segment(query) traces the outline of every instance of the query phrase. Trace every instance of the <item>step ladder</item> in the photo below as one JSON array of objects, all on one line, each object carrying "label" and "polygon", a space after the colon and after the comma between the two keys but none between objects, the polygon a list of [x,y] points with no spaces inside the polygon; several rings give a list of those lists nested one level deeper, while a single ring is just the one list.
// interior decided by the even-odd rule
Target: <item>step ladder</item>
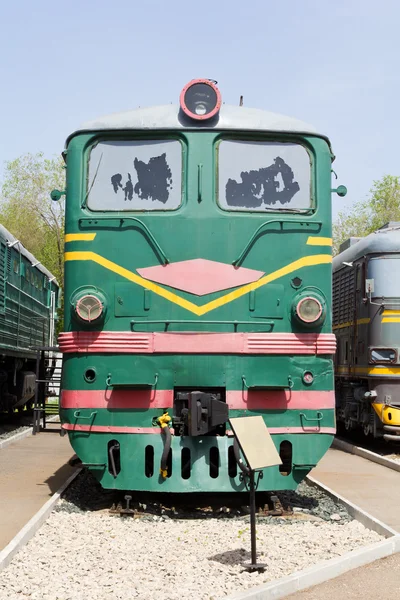
[{"label": "step ladder", "polygon": [[47,416],[59,415],[59,404],[61,388],[62,362],[62,353],[60,353],[58,346],[47,346],[43,347],[36,347],[36,377],[35,394],[33,414],[33,435],[46,428],[46,424]]}]

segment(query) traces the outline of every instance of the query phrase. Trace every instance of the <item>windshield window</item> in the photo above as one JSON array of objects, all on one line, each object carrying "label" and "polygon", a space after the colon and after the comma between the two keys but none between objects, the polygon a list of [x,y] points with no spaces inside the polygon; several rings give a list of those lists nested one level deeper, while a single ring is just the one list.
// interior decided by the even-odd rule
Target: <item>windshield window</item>
[{"label": "windshield window", "polygon": [[310,187],[311,181],[310,158],[305,148],[299,144],[289,143],[234,141],[223,140],[219,145],[218,154],[218,171],[219,175],[218,190],[218,202],[223,209],[233,211],[254,211],[265,212],[269,210],[278,211],[283,209],[297,211],[307,210],[311,207]]},{"label": "windshield window", "polygon": [[368,265],[368,278],[374,280],[374,290],[371,296],[381,298],[400,298],[400,255],[394,255],[396,256],[391,256],[375,258],[371,258]]},{"label": "windshield window", "polygon": [[132,211],[171,210],[175,209],[181,204],[182,158],[181,144],[176,140],[137,140],[135,141],[108,141],[100,142],[93,147],[90,154],[89,162],[88,187],[86,203],[89,209],[107,211]]}]

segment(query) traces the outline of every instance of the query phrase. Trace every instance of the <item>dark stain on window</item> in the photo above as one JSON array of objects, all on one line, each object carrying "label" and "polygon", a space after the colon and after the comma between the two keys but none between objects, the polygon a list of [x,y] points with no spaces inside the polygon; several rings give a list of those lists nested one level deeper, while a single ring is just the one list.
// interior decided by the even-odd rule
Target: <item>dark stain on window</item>
[{"label": "dark stain on window", "polygon": [[[228,206],[234,206],[250,208],[257,208],[263,205],[275,205],[278,201],[281,205],[290,203],[295,194],[301,189],[298,182],[294,180],[294,174],[292,169],[285,162],[282,158],[278,157],[274,160],[274,164],[267,167],[256,170],[245,171],[241,172],[241,182],[229,178],[226,187],[226,198]],[[276,177],[281,176],[281,181]]]},{"label": "dark stain on window", "polygon": [[166,152],[161,155],[150,159],[148,163],[135,158],[133,163],[137,174],[137,183],[133,186],[131,175],[132,174],[128,173],[128,178],[123,187],[122,182],[122,175],[118,173],[111,176],[111,182],[114,192],[117,194],[120,188],[124,191],[125,196],[125,200],[133,200],[133,191],[142,200],[160,201],[164,204],[168,201],[170,189],[172,188],[172,175],[171,170],[166,160]]},{"label": "dark stain on window", "polygon": [[134,166],[137,173],[138,181],[134,188],[135,193],[142,199],[146,199],[157,200],[165,204],[169,197],[169,191],[172,185],[172,175],[171,170],[166,160],[166,153],[157,157],[153,157],[146,163],[136,158],[134,160]]},{"label": "dark stain on window", "polygon": [[117,193],[119,188],[122,188],[122,175],[120,174],[116,174],[111,177],[111,183],[113,187],[115,193]]},{"label": "dark stain on window", "polygon": [[130,172],[129,174],[128,172],[128,179],[123,189],[125,194],[125,202],[128,198],[128,200],[132,200],[133,196],[133,185]]}]

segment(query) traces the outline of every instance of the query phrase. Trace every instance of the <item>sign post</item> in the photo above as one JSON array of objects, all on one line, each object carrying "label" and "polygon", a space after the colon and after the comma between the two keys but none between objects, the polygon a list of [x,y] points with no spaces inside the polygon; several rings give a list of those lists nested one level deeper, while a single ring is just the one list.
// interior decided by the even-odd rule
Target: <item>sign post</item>
[{"label": "sign post", "polygon": [[[263,477],[263,469],[268,467],[283,464],[269,433],[266,424],[261,416],[249,417],[234,418],[229,420],[233,432],[235,437],[234,442],[234,450],[236,460],[242,472],[241,477],[250,493],[250,517],[251,539],[251,563],[242,565],[249,571],[264,570],[266,565],[261,563],[257,563],[256,538],[256,492],[259,482]],[[245,463],[240,456],[240,450],[245,458]]]}]

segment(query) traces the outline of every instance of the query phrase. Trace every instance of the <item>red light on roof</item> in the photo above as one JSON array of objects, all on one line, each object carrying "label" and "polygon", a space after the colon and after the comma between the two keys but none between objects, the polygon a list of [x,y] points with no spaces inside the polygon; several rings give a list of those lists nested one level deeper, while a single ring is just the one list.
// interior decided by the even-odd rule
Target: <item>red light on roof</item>
[{"label": "red light on roof", "polygon": [[194,79],[187,84],[183,89],[180,95],[180,105],[184,113],[189,117],[196,120],[207,120],[213,117],[219,112],[222,102],[221,95],[216,85],[213,81],[206,79]]}]

